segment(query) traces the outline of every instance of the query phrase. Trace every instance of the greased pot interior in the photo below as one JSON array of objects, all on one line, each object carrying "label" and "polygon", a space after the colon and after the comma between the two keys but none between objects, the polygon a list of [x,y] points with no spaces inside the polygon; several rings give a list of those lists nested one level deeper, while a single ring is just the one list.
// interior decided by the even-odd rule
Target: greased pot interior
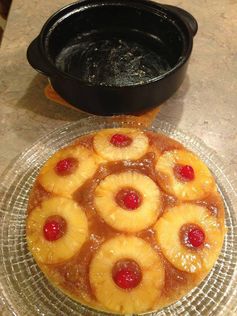
[{"label": "greased pot interior", "polygon": [[147,83],[156,80],[161,76],[173,69],[182,59],[187,51],[187,42],[185,37],[187,33],[180,29],[180,25],[175,24],[165,17],[164,13],[138,8],[122,3],[118,2],[114,6],[113,2],[104,6],[95,1],[90,7],[75,8],[68,14],[63,16],[60,20],[53,19],[45,29],[43,33],[48,35],[42,37],[42,45],[48,60],[59,70],[67,74],[88,84],[96,85],[115,86],[122,86]]},{"label": "greased pot interior", "polygon": [[57,12],[46,22],[39,35],[29,46],[27,56],[30,63],[35,69],[49,77],[53,87],[66,101],[84,111],[98,115],[131,114],[145,111],[160,104],[170,97],[181,85],[185,75],[197,26],[196,21],[188,12],[176,7],[161,5],[151,1],[143,0],[102,0],[85,0],[70,5]]}]

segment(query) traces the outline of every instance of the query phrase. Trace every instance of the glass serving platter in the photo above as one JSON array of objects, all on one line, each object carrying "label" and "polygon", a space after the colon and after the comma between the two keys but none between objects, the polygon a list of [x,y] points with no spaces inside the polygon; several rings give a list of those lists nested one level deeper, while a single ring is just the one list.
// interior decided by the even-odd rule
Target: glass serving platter
[{"label": "glass serving platter", "polygon": [[43,137],[21,155],[5,172],[1,181],[0,192],[1,196],[0,213],[1,220],[0,231],[0,288],[1,300],[5,310],[4,315],[35,316],[41,315],[54,316],[82,315],[91,316],[111,315],[111,313],[100,312],[81,305],[65,295],[50,284],[39,269],[28,250],[26,244],[25,221],[28,196],[40,168],[49,157],[60,148],[70,143],[77,137],[103,128],[120,127],[139,127],[163,133],[179,141],[199,156],[207,165],[215,176],[219,189],[225,203],[227,233],[225,239],[222,251],[218,260],[214,267],[202,283],[177,302],[164,309],[145,314],[151,316],[174,316],[178,315],[187,316],[205,316],[210,315],[221,316],[226,315],[231,316],[237,314],[237,211],[234,207],[237,203],[237,194],[235,190],[237,182],[229,169],[225,166],[214,152],[204,145],[201,140],[177,129],[166,122],[156,119],[150,126],[145,126],[132,119],[121,119],[112,117],[90,117],[76,122],[67,124]]}]

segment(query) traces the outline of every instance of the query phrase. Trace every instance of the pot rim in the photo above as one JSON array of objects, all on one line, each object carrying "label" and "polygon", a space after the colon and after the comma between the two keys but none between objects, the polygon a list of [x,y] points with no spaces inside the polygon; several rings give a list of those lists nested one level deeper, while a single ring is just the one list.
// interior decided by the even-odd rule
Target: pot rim
[{"label": "pot rim", "polygon": [[[97,88],[112,89],[110,90],[125,88],[135,88],[145,86],[156,83],[173,74],[187,62],[191,54],[193,46],[193,35],[190,29],[183,19],[175,12],[174,12],[164,5],[150,0],[111,0],[110,2],[102,3],[104,2],[98,3],[96,0],[94,3],[87,0],[80,0],[64,6],[51,15],[44,24],[37,38],[41,55],[43,59],[50,68],[48,76],[51,77],[55,75],[64,78],[77,81],[81,85],[89,87]],[[100,7],[101,5],[106,6],[114,6],[112,5],[123,6],[136,7],[142,10],[145,10],[157,15],[160,13],[164,15],[169,23],[173,21],[177,21],[183,25],[186,29],[188,36],[185,36],[183,31],[178,26],[177,29],[182,36],[182,40],[186,47],[183,54],[181,54],[177,63],[169,70],[158,76],[141,83],[140,82],[131,84],[119,85],[114,85],[94,83],[79,79],[79,78],[68,73],[58,69],[53,62],[51,62],[45,53],[44,46],[44,39],[47,35],[47,30],[50,24],[59,21],[64,18],[73,14],[77,11],[83,11],[92,8]],[[69,8],[73,8],[70,12],[66,12]],[[85,2],[89,2],[88,5],[83,6]],[[82,5],[81,8],[77,8],[77,5]]]}]

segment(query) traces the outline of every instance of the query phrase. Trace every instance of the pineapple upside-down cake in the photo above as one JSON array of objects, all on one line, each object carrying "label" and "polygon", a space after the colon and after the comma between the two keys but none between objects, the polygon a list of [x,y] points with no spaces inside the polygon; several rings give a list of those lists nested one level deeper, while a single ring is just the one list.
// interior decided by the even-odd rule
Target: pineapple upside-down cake
[{"label": "pineapple upside-down cake", "polygon": [[160,309],[179,299],[202,281],[216,261],[221,250],[225,233],[224,220],[224,207],[214,179],[208,168],[196,155],[185,148],[178,142],[163,135],[131,128],[113,128],[79,137],[74,143],[56,152],[44,165],[40,171],[30,195],[27,219],[27,237],[28,247],[42,271],[54,285],[72,298],[95,309],[118,313],[140,313]]}]

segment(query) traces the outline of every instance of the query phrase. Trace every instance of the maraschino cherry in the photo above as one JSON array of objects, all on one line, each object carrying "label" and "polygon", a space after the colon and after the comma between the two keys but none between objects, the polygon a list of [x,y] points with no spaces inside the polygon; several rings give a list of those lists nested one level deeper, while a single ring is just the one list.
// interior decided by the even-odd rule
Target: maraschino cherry
[{"label": "maraschino cherry", "polygon": [[58,175],[63,175],[61,176],[72,174],[75,169],[76,168],[78,163],[76,159],[70,157],[62,160],[60,160],[57,164],[56,163],[55,170]]},{"label": "maraschino cherry", "polygon": [[192,228],[188,233],[188,241],[193,247],[197,248],[203,245],[205,240],[205,235],[204,231],[200,228]]},{"label": "maraschino cherry", "polygon": [[139,278],[137,276],[134,272],[127,269],[123,269],[123,270],[118,271],[114,278],[115,283],[121,288],[126,289],[131,289],[136,287],[140,282]]},{"label": "maraschino cherry", "polygon": [[58,220],[49,218],[46,221],[43,228],[43,232],[44,236],[47,241],[55,241],[62,237],[64,233],[64,220],[62,219]]},{"label": "maraschino cherry", "polygon": [[118,286],[123,289],[129,290],[134,288],[138,286],[141,281],[142,277],[141,271],[139,265],[135,262],[128,260],[121,260],[123,261],[117,263],[114,268],[113,279],[117,286]]},{"label": "maraschino cherry", "polygon": [[121,207],[126,209],[129,210],[134,210],[138,208],[141,204],[141,199],[140,194],[136,191],[132,189],[123,189],[119,191],[116,197],[117,202]]},{"label": "maraschino cherry", "polygon": [[111,137],[110,142],[110,143],[116,147],[125,147],[129,146],[132,142],[132,138],[131,138],[128,136],[124,134],[115,134]]},{"label": "maraschino cherry", "polygon": [[176,166],[175,169],[175,175],[181,180],[186,182],[194,180],[195,176],[194,169],[189,165],[183,165],[179,166]]},{"label": "maraschino cherry", "polygon": [[140,204],[140,200],[139,196],[136,192],[132,191],[131,192],[127,192],[124,196],[123,198],[123,202],[126,208],[129,209],[133,210],[138,208]]}]

